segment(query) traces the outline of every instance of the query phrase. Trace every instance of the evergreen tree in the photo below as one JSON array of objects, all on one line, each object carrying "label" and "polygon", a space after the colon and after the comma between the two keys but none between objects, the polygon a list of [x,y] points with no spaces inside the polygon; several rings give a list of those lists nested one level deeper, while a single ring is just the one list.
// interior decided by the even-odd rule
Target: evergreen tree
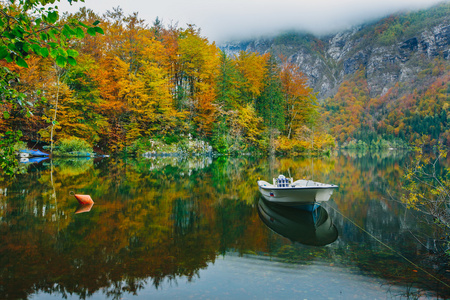
[{"label": "evergreen tree", "polygon": [[240,75],[236,68],[234,62],[227,56],[225,52],[221,51],[220,58],[220,72],[217,78],[217,87],[216,85],[217,95],[216,102],[223,106],[224,109],[232,109],[234,104],[238,102],[238,99],[242,96],[239,87]]},{"label": "evergreen tree", "polygon": [[239,88],[239,79],[240,75],[232,59],[227,56],[225,52],[221,51],[220,56],[219,75],[217,76],[216,91],[217,96],[215,101],[219,107],[217,119],[213,129],[213,137],[212,139],[213,145],[220,153],[226,153],[229,149],[227,139],[230,129],[230,119],[227,112],[234,109],[241,95]]},{"label": "evergreen tree", "polygon": [[266,126],[269,139],[269,151],[274,154],[275,150],[274,142],[278,134],[284,131],[285,127],[285,116],[284,112],[285,104],[285,99],[282,90],[282,83],[280,77],[279,78],[280,71],[275,59],[271,53],[267,62],[265,75],[264,78],[264,84],[262,92],[256,99],[255,107],[258,114],[263,120],[264,125]]},{"label": "evergreen tree", "polygon": [[270,55],[266,68],[266,73],[265,73],[263,90],[261,94],[256,100],[256,108],[258,115],[262,117],[265,125],[270,129],[275,129],[281,131],[285,129],[284,98],[282,91],[282,84],[279,75],[279,68],[273,55]]}]

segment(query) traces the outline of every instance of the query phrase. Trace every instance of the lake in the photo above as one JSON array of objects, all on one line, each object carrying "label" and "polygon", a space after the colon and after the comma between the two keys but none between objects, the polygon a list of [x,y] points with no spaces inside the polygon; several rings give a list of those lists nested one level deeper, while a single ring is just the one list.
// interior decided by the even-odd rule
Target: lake
[{"label": "lake", "polygon": [[[411,157],[407,152],[391,152],[377,154],[344,152],[321,158],[194,157],[190,158],[166,157],[143,159],[71,159],[45,160],[37,164],[22,164],[23,174],[11,178],[0,178],[0,299],[185,299],[385,299],[450,298],[450,266],[436,251],[441,245],[427,219],[417,211],[409,210],[400,202],[402,177]],[[313,213],[273,205],[261,199],[256,183],[259,178],[268,181],[279,174],[340,185],[327,203]],[[95,203],[91,208],[79,207],[71,192],[90,195]]]}]

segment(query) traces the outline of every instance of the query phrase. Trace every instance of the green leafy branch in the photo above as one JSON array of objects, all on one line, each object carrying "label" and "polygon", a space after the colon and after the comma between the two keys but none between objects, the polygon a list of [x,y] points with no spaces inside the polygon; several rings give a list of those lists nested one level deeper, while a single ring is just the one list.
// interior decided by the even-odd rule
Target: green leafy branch
[{"label": "green leafy branch", "polygon": [[[0,60],[5,60],[10,63],[14,62],[19,66],[27,68],[28,66],[26,60],[32,53],[45,58],[49,56],[55,60],[58,66],[64,67],[68,64],[72,65],[76,65],[77,50],[69,49],[68,41],[75,38],[82,39],[85,35],[85,30],[88,35],[94,36],[98,33],[103,34],[103,30],[97,26],[100,22],[96,20],[92,25],[88,25],[76,20],[69,20],[64,24],[58,24],[60,17],[56,6],[47,8],[43,6],[60,0],[42,0],[16,1],[10,0],[10,6],[0,6]],[[78,0],[69,1],[71,3]],[[18,5],[14,4],[18,1]]]},{"label": "green leafy branch", "polygon": [[15,154],[16,150],[14,146],[18,143],[20,138],[22,135],[22,131],[8,131],[5,133],[0,135],[0,169],[2,169],[5,174],[12,176],[17,172],[18,168],[18,162],[15,158]]},{"label": "green leafy branch", "polygon": [[[20,67],[28,68],[27,60],[34,54],[43,58],[53,58],[59,67],[63,68],[69,65],[77,65],[76,59],[78,52],[70,47],[70,41],[74,39],[81,39],[85,37],[85,32],[92,36],[105,33],[98,25],[100,21],[95,21],[91,26],[73,19],[61,21],[57,6],[50,6],[61,0],[0,0],[0,62],[4,61],[15,64]],[[18,75],[12,72],[7,66],[3,65],[0,69],[0,105],[11,104],[13,108],[19,106],[25,110],[28,116],[32,113],[29,109],[32,105],[26,94],[18,92],[15,86],[19,79]],[[17,162],[15,158],[15,152],[13,145],[23,134],[19,131],[9,131],[0,135],[0,167],[6,173],[12,175],[17,171]],[[5,109],[0,118],[9,119],[11,114]],[[78,1],[83,2],[85,0],[66,0],[71,4]]]}]

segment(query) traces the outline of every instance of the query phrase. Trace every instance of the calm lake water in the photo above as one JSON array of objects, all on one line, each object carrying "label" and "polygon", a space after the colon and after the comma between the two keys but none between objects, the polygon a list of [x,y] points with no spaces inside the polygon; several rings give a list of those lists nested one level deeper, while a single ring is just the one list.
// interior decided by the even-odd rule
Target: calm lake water
[{"label": "calm lake water", "polygon": [[[118,160],[113,158],[79,160],[48,160],[35,164],[22,164],[27,173],[12,179],[0,177],[0,299],[185,299],[385,299],[450,298],[450,267],[432,251],[440,246],[433,238],[433,231],[418,212],[407,210],[399,200],[402,193],[401,178],[410,159],[407,153],[390,152],[383,154],[364,154],[340,153],[328,158],[219,158],[197,157],[188,159],[168,158]],[[278,174],[340,185],[329,201],[312,214],[269,204],[261,199],[256,182],[259,178],[269,181]],[[71,192],[89,194],[95,202],[88,212],[79,207]]]}]

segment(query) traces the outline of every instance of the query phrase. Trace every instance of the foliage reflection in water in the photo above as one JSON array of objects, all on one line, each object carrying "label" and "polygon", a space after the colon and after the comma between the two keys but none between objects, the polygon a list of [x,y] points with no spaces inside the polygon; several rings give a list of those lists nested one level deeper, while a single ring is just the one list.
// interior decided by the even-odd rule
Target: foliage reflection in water
[{"label": "foliage reflection in water", "polygon": [[[75,295],[82,298],[101,293],[111,298],[118,298],[127,293],[145,294],[150,289],[158,291],[162,288],[176,290],[162,283],[184,279],[192,289],[202,282],[201,273],[211,269],[219,254],[227,257],[234,253],[239,255],[280,260],[293,268],[318,262],[328,267],[321,272],[332,272],[337,265],[367,279],[376,278],[385,281],[386,286],[404,286],[428,290],[445,298],[450,293],[444,286],[387,249],[344,219],[341,214],[353,220],[363,228],[442,280],[448,282],[445,264],[438,264],[421,242],[411,237],[412,232],[421,240],[421,234],[430,230],[413,213],[406,211],[402,204],[388,199],[401,193],[399,181],[407,156],[360,156],[344,155],[321,159],[287,159],[217,158],[197,157],[193,159],[167,158],[148,160],[69,160],[45,162],[28,166],[28,174],[20,175],[15,179],[2,178],[0,198],[0,287],[0,298],[25,298],[42,293],[56,293],[60,295]],[[340,188],[323,208],[315,223],[316,229],[325,225],[325,235],[302,236],[280,227],[272,228],[260,213],[262,207],[256,182],[260,178],[268,178],[289,173],[294,178],[310,178],[318,181],[338,183]],[[91,195],[95,203],[88,213],[75,214],[78,204],[69,191]],[[266,215],[275,219],[275,214],[291,221],[294,226],[309,226],[283,211],[266,205]],[[303,244],[328,244],[323,247],[308,246]],[[337,291],[329,290],[329,296]]]}]

